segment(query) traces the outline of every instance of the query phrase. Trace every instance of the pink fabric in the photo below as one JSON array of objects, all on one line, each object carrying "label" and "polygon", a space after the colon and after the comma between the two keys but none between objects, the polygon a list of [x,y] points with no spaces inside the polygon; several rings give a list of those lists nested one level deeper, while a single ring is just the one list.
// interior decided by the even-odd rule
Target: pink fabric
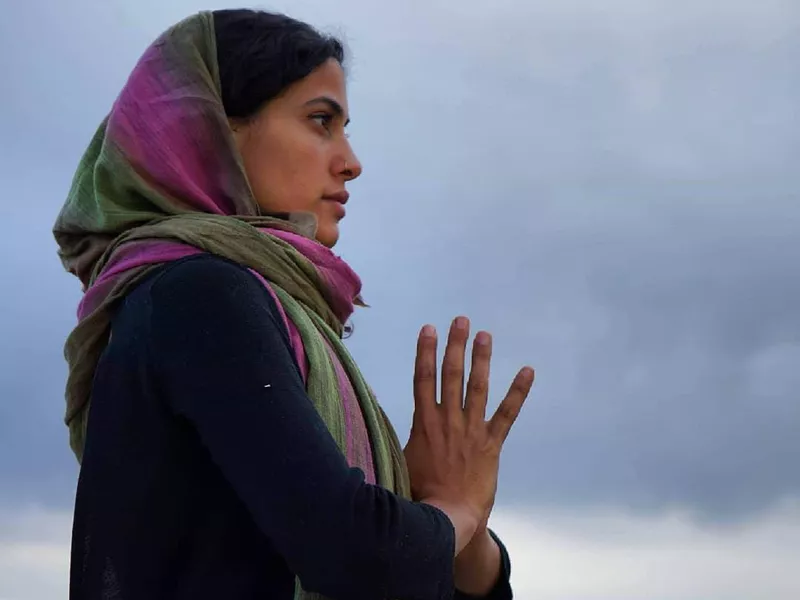
[{"label": "pink fabric", "polygon": [[234,153],[226,150],[232,146],[231,138],[225,139],[220,134],[230,130],[215,91],[205,86],[204,73],[174,66],[163,45],[156,42],[147,49],[135,67],[113,107],[108,120],[107,135],[124,154],[131,167],[152,186],[169,199],[171,205],[180,204],[185,208],[200,212],[221,215],[255,215],[255,206],[249,201],[250,195]]},{"label": "pink fabric", "polygon": [[308,363],[303,344],[300,334],[294,323],[289,320],[283,307],[271,285],[267,281],[264,277],[254,270],[250,269],[250,271],[266,288],[272,297],[277,306],[289,335],[291,345],[295,354],[295,358],[300,369],[304,383],[307,383],[308,371]]},{"label": "pink fabric", "polygon": [[364,472],[366,481],[371,484],[376,484],[376,472],[370,443],[364,445],[363,440],[368,439],[366,423],[359,405],[357,396],[341,362],[337,358],[334,350],[325,339],[327,351],[332,360],[336,374],[346,423],[346,444],[345,455],[350,465],[358,465]]},{"label": "pink fabric", "polygon": [[129,248],[121,247],[119,252],[112,257],[98,278],[85,293],[78,306],[77,316],[80,321],[93,312],[109,294],[120,277],[124,276],[125,272],[142,266],[166,263],[196,254],[201,253],[199,249],[181,244],[159,241],[139,242],[131,244]]},{"label": "pink fabric", "polygon": [[[355,391],[341,363],[330,344],[325,340],[326,348],[334,366],[343,407],[346,427],[346,443],[345,454],[348,464],[352,466],[358,466],[365,474],[365,480],[372,485],[377,483],[375,466],[370,444],[364,444],[362,440],[370,438],[366,435],[367,427]],[[269,283],[258,273],[252,270],[250,271],[260,280],[274,299],[289,334],[291,345],[304,382],[307,383],[309,365],[300,334],[293,322],[289,320],[277,296]]]},{"label": "pink fabric", "polygon": [[286,231],[275,230],[270,232],[273,236],[288,242],[299,251],[315,265],[318,272],[327,286],[333,293],[330,299],[331,308],[343,323],[347,321],[353,313],[355,300],[359,299],[362,283],[358,276],[345,261],[333,253],[330,249],[315,241],[301,235]]}]

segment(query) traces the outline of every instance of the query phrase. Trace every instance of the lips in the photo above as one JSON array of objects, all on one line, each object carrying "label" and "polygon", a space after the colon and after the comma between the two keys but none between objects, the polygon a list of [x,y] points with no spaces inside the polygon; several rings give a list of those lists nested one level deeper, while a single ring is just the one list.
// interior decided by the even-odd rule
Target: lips
[{"label": "lips", "polygon": [[326,194],[323,199],[332,201],[338,203],[342,205],[346,204],[349,198],[349,193],[345,190],[336,193],[330,194]]}]

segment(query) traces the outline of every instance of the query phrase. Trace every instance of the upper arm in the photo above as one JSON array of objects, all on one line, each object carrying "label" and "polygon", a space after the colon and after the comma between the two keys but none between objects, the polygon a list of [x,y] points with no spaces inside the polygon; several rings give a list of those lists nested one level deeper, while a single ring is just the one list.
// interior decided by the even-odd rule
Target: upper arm
[{"label": "upper arm", "polygon": [[252,516],[257,526],[272,542],[307,589],[333,597],[362,598],[389,597],[420,600],[440,598],[452,586],[453,530],[446,516],[365,482],[363,472],[350,466],[308,396],[292,352],[285,327],[274,301],[261,283],[245,269],[223,260],[190,259],[163,272],[151,286],[151,315],[148,325],[149,356],[167,407],[195,428],[203,445]]}]

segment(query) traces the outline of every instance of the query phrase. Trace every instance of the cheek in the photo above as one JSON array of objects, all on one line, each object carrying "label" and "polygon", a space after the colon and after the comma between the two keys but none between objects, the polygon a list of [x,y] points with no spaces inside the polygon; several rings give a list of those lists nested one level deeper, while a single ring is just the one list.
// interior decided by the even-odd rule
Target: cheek
[{"label": "cheek", "polygon": [[245,165],[254,195],[262,208],[275,211],[308,210],[316,203],[325,188],[327,168],[322,144],[304,131],[286,132],[282,135],[264,135],[251,150],[250,156],[245,159]]}]

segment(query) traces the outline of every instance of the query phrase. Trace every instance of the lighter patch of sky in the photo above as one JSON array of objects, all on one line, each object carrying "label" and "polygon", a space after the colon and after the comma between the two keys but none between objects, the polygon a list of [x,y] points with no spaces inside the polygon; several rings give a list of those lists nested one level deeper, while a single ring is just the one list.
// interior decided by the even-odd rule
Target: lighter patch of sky
[{"label": "lighter patch of sky", "polygon": [[[497,508],[491,525],[502,536],[512,556],[512,581],[518,600],[782,600],[796,600],[800,595],[800,552],[800,504],[789,502],[752,520],[727,528],[703,528],[677,511],[645,518],[616,511],[550,512]],[[31,507],[18,512],[0,512],[0,600],[49,600],[66,596],[68,577],[68,551],[71,514]]]}]

